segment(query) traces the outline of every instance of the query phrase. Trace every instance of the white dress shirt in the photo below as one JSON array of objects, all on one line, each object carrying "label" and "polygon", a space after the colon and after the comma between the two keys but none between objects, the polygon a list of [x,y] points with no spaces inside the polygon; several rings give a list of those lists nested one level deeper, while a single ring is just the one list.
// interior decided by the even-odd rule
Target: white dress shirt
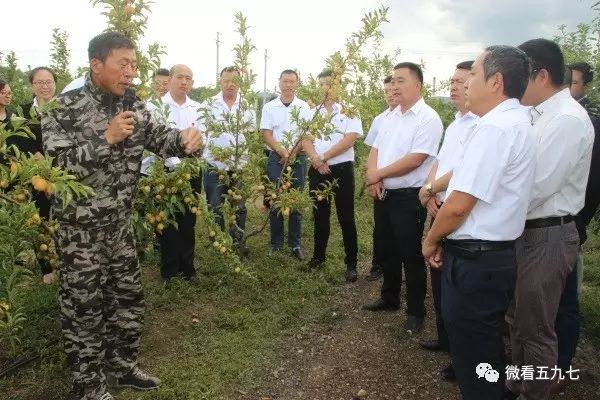
[{"label": "white dress shirt", "polygon": [[[201,115],[199,111],[200,105],[201,104],[191,99],[187,95],[185,101],[181,106],[174,100],[169,92],[163,96],[161,100],[164,105],[168,106],[169,113],[168,118],[170,125],[178,129],[183,130],[192,127],[198,128]],[[177,157],[171,157],[165,160],[165,166],[172,168],[182,161]]]},{"label": "white dress shirt", "polygon": [[443,126],[440,118],[436,111],[432,108],[421,98],[409,109],[403,113],[400,105],[385,116],[381,123],[380,131],[372,147],[378,150],[377,163],[377,168],[381,169],[412,153],[427,154],[427,158],[419,167],[408,173],[401,176],[385,178],[383,182],[385,188],[390,189],[421,187],[425,183],[438,150],[443,131]]},{"label": "white dress shirt", "polygon": [[[319,138],[315,139],[314,146],[317,153],[321,156],[344,138],[348,134],[355,133],[359,138],[363,133],[362,124],[360,118],[356,117],[351,118],[341,113],[342,107],[339,103],[334,103],[332,111],[331,122],[334,127],[334,132],[327,137]],[[327,165],[333,165],[349,161],[353,162],[355,157],[354,150],[354,146],[350,146],[347,150],[327,160]],[[322,115],[326,115],[328,111],[323,105],[319,110]],[[316,108],[311,112],[317,112]]]},{"label": "white dress shirt", "polygon": [[507,99],[478,120],[465,150],[463,159],[455,169],[447,191],[450,196],[453,191],[458,191],[472,195],[478,200],[462,225],[447,238],[454,239],[474,239],[496,241],[514,240],[520,236],[523,230],[532,188],[535,170],[535,141],[530,119],[517,99]]},{"label": "white dress shirt", "polygon": [[572,98],[568,89],[564,89],[530,110],[536,142],[537,154],[535,178],[527,219],[535,219],[556,216],[577,215],[584,205],[594,139],[594,129],[588,114],[580,104]]},{"label": "white dress shirt", "polygon": [[274,140],[279,143],[285,141],[286,146],[290,145],[297,140],[300,136],[296,123],[291,120],[291,113],[294,108],[299,109],[301,118],[305,120],[310,120],[312,116],[310,108],[306,102],[296,97],[295,97],[290,105],[286,107],[282,102],[280,97],[279,97],[265,104],[262,110],[260,129],[272,130]]},{"label": "white dress shirt", "polygon": [[[224,132],[217,136],[208,130],[203,117],[200,121],[199,129],[207,134],[207,144],[204,151],[204,156],[209,164],[221,170],[229,169],[226,164],[213,158],[210,148],[212,146],[220,148],[235,147],[236,143],[236,135],[231,132]],[[239,105],[240,98],[238,94],[234,103],[230,109],[223,97],[222,91],[201,105],[201,109],[207,109],[212,116],[214,122],[222,123],[227,126],[227,120],[237,113]],[[248,129],[254,132],[256,124],[256,116],[253,110],[244,110],[244,114],[241,118],[244,124],[249,122],[251,125]],[[240,132],[237,138],[238,144],[246,143],[245,132]],[[241,159],[239,167],[246,163]],[[235,116],[232,121],[236,121]]]},{"label": "white dress shirt", "polygon": [[[464,114],[457,112],[455,116],[455,120],[447,127],[439,153],[437,155],[438,164],[436,172],[435,179],[439,179],[449,172],[453,171],[462,159],[464,149],[469,137],[472,133],[478,118],[475,114],[468,112]],[[442,191],[438,193],[438,198],[445,202],[446,196],[446,191]]]},{"label": "white dress shirt", "polygon": [[86,77],[82,76],[75,79],[65,86],[61,92],[61,94],[83,87],[85,83]]},{"label": "white dress shirt", "polygon": [[372,147],[379,133],[382,120],[384,119],[386,115],[393,111],[388,108],[383,112],[375,117],[372,122],[364,142],[368,146]]}]

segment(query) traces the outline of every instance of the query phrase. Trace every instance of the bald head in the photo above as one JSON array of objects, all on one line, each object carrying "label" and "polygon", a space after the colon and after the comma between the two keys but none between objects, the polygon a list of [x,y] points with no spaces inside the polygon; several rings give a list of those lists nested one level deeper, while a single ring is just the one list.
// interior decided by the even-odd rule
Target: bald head
[{"label": "bald head", "polygon": [[181,103],[185,102],[186,97],[192,88],[194,83],[192,70],[187,66],[183,64],[178,64],[173,66],[170,70],[169,87],[169,91],[174,100]]}]

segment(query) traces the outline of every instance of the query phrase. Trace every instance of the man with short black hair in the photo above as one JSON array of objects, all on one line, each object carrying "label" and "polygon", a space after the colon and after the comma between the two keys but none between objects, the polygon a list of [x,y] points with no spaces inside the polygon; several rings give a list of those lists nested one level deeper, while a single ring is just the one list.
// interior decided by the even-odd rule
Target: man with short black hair
[{"label": "man with short black hair", "polygon": [[[422,205],[427,208],[429,216],[434,219],[447,194],[446,190],[454,170],[460,163],[464,154],[464,146],[472,133],[478,118],[475,114],[471,113],[467,105],[465,83],[469,76],[473,61],[465,61],[458,64],[450,82],[450,98],[457,110],[454,121],[447,128],[444,137],[443,143],[429,174],[426,185],[422,187],[419,196]],[[442,272],[439,268],[430,267],[431,286],[436,316],[437,339],[421,342],[421,346],[428,350],[437,351],[441,350],[449,352],[449,343],[442,315],[442,299],[441,288]],[[440,371],[443,378],[449,380],[455,380],[454,371],[451,364]]]},{"label": "man with short black hair", "polygon": [[452,361],[463,400],[501,400],[504,391],[505,360],[502,330],[504,316],[512,296],[516,278],[515,241],[522,233],[534,177],[535,145],[530,121],[519,101],[525,91],[530,70],[529,59],[523,51],[510,46],[491,46],[478,56],[473,65],[466,85],[467,105],[472,112],[480,117],[466,143],[462,160],[453,170],[446,197],[423,243],[423,254],[432,267],[442,268],[442,314],[449,339]]},{"label": "man with short black hair", "polygon": [[425,314],[426,276],[425,264],[421,250],[421,244],[426,216],[426,211],[419,202],[418,194],[426,179],[436,155],[443,130],[441,119],[435,110],[426,104],[422,96],[423,74],[419,65],[408,62],[395,65],[392,77],[392,91],[399,105],[382,120],[380,132],[370,152],[366,177],[369,193],[375,200],[375,209],[376,223],[381,225],[383,241],[382,248],[384,278],[381,290],[380,299],[362,307],[368,311],[397,310],[400,306],[400,293],[403,269],[406,277],[406,287],[407,318],[403,328],[410,333],[415,333],[421,330]]},{"label": "man with short black hair", "polygon": [[[532,39],[518,46],[531,60],[532,70],[526,92],[520,101],[527,106],[533,106],[530,110],[537,151],[533,189],[528,209],[524,232],[516,243],[516,254],[518,267],[514,298],[505,317],[510,325],[512,352],[512,364],[519,367],[526,365],[549,370],[556,366],[558,350],[555,323],[561,295],[565,287],[566,279],[576,265],[579,245],[579,238],[574,218],[583,207],[594,135],[591,122],[584,109],[571,97],[568,89],[562,89],[565,68],[562,52],[556,43],[546,39]],[[550,380],[541,379],[528,380],[507,380],[507,387],[523,399],[541,400],[550,398]]]},{"label": "man with short black hair", "polygon": [[57,167],[62,168],[93,189],[96,195],[89,198],[76,198],[66,205],[56,199],[52,200],[54,215],[60,224],[58,235],[61,259],[59,301],[67,362],[72,370],[75,396],[82,400],[111,400],[115,398],[107,392],[106,369],[112,379],[111,386],[148,390],[157,388],[160,381],[138,369],[138,355],[144,308],[140,274],[131,219],[140,163],[146,148],[162,157],[191,155],[202,148],[202,134],[196,129],[177,130],[157,123],[143,102],[136,101],[130,111],[123,111],[123,96],[137,75],[135,45],[126,37],[116,32],[105,32],[93,38],[89,45],[90,73],[83,87],[68,92],[58,97],[59,107],[44,113],[42,120],[43,142],[46,153]]},{"label": "man with short black hair", "polygon": [[[301,119],[308,120],[312,117],[308,104],[295,95],[300,81],[297,72],[289,68],[281,72],[279,80],[280,96],[264,105],[260,125],[265,143],[270,150],[267,163],[267,174],[270,182],[276,182],[280,179],[284,166],[291,156],[295,161],[290,165],[293,174],[292,187],[302,189],[305,185],[307,164],[306,155],[298,145],[292,152],[292,146],[298,140],[300,133],[296,124],[291,117],[293,110],[298,109]],[[297,210],[290,212],[288,220],[288,243],[292,256],[301,261],[305,259],[301,247],[302,225],[302,214]],[[270,207],[270,253],[283,250],[284,244],[284,217],[279,209],[275,207]]]},{"label": "man with short black hair", "polygon": [[[381,123],[385,116],[395,109],[398,105],[397,99],[392,92],[392,75],[387,75],[383,82],[384,88],[384,96],[387,106],[387,108],[380,114],[375,117],[372,122],[367,135],[364,141],[364,143],[370,147],[372,147],[379,133]],[[375,221],[375,225],[373,231],[373,252],[371,269],[366,279],[371,281],[379,279],[383,273],[383,269],[381,255],[381,244],[384,239],[381,235],[379,227]]]},{"label": "man with short black hair", "polygon": [[[200,129],[207,134],[207,144],[204,155],[209,167],[204,173],[203,178],[206,196],[208,205],[221,229],[225,232],[225,224],[222,213],[222,206],[225,200],[224,196],[230,188],[223,179],[219,179],[220,175],[228,174],[233,185],[231,189],[235,190],[236,181],[233,177],[236,172],[244,168],[247,161],[248,152],[245,148],[246,134],[255,131],[256,117],[253,109],[243,107],[248,103],[242,103],[239,87],[240,72],[236,67],[226,67],[221,71],[219,83],[221,91],[201,105],[204,114],[200,123]],[[236,203],[232,199],[228,199],[236,211],[236,224],[229,224],[229,232],[235,244],[241,247],[241,240],[245,226],[247,211],[244,202]],[[236,149],[236,145],[240,152],[239,158],[222,159],[212,154],[212,149]],[[247,254],[247,249],[239,247],[239,253],[243,255]],[[210,131],[217,123],[221,129],[217,132]],[[206,119],[206,115],[210,115],[210,125]],[[236,126],[238,131],[232,131],[231,126]]]},{"label": "man with short black hair", "polygon": [[158,97],[161,98],[168,93],[169,89],[169,80],[170,76],[169,69],[161,68],[157,70],[153,73],[152,81],[153,79],[152,85],[153,89]]},{"label": "man with short black hair", "polygon": [[[335,131],[328,136],[312,140],[308,139],[303,142],[303,146],[312,163],[309,172],[309,187],[311,191],[318,190],[325,184],[330,184],[335,180],[337,184],[333,190],[337,217],[341,228],[345,256],[344,261],[346,269],[345,278],[347,282],[355,282],[358,277],[356,268],[358,251],[356,226],[354,208],[354,144],[358,136],[362,135],[362,126],[359,117],[344,115],[342,105],[338,103],[337,93],[340,88],[335,86],[333,71],[325,70],[318,75],[319,86],[324,97],[323,104],[312,111],[329,116]],[[331,204],[330,199],[319,199],[313,195],[314,239],[314,246],[313,255],[308,264],[309,268],[315,269],[321,268],[326,260],[326,253],[330,231],[330,224]]]}]

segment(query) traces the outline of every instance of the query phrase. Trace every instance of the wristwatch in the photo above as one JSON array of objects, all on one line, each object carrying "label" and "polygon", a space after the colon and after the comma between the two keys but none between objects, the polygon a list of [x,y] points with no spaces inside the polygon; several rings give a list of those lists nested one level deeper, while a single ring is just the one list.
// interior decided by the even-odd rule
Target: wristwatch
[{"label": "wristwatch", "polygon": [[436,195],[435,194],[432,189],[432,182],[430,182],[426,184],[425,189],[429,195],[434,196],[432,195]]}]

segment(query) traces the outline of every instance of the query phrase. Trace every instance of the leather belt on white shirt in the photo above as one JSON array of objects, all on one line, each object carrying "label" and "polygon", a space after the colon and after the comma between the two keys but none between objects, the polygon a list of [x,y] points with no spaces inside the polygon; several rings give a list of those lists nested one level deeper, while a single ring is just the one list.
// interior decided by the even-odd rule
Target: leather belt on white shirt
[{"label": "leather belt on white shirt", "polygon": [[547,227],[561,225],[569,223],[575,221],[575,217],[571,215],[559,217],[552,217],[542,218],[527,220],[525,224],[525,228],[528,229],[542,228]]},{"label": "leather belt on white shirt", "polygon": [[514,248],[515,244],[515,240],[507,241],[498,241],[476,240],[470,239],[462,240],[443,239],[442,244],[443,248],[449,253],[459,257],[470,259],[478,258],[484,252],[505,250]]}]

